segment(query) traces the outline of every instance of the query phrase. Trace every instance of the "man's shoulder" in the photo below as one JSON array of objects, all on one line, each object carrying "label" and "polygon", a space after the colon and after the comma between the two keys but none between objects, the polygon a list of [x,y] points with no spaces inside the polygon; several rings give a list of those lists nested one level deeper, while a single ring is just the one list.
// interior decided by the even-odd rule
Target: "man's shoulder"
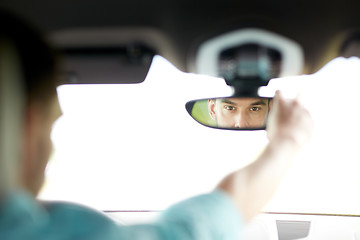
[{"label": "man's shoulder", "polygon": [[51,219],[56,221],[58,220],[66,223],[68,221],[74,222],[75,221],[80,221],[85,222],[89,224],[93,224],[97,225],[102,224],[114,224],[113,221],[100,211],[96,210],[84,205],[76,203],[61,201],[40,201],[41,205],[45,208],[49,215]]},{"label": "man's shoulder", "polygon": [[41,205],[45,208],[49,218],[49,224],[47,230],[50,234],[62,232],[64,235],[72,237],[80,236],[87,239],[115,239],[119,232],[119,226],[102,212],[80,204],[56,201],[52,202],[41,202]]},{"label": "man's shoulder", "polygon": [[64,202],[47,202],[35,200],[33,197],[25,192],[17,192],[8,197],[2,204],[0,210],[0,239],[7,239],[11,240],[24,239],[35,240],[44,239],[54,239],[55,235],[57,239],[102,239],[111,240],[117,238],[119,227],[111,219],[101,212],[79,204]]}]

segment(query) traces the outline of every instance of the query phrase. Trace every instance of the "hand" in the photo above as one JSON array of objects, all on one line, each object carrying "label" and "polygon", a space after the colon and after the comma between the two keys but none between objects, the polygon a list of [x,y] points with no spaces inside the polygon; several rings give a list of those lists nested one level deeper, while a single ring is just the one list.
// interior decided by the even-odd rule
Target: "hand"
[{"label": "hand", "polygon": [[264,150],[255,161],[245,167],[234,172],[227,176],[217,187],[233,198],[245,220],[248,221],[260,211],[272,197],[295,156],[302,145],[309,140],[313,129],[313,122],[308,111],[300,104],[299,99],[292,100],[283,98],[279,91],[277,92],[270,113],[267,126],[267,134],[269,139],[269,143]]},{"label": "hand", "polygon": [[309,140],[312,134],[313,130],[313,121],[308,111],[302,106],[298,97],[295,99],[285,99],[279,91],[277,91],[275,96],[274,103],[269,116],[267,127],[267,136],[270,142],[275,140],[286,141],[290,141],[294,143],[300,147]]}]

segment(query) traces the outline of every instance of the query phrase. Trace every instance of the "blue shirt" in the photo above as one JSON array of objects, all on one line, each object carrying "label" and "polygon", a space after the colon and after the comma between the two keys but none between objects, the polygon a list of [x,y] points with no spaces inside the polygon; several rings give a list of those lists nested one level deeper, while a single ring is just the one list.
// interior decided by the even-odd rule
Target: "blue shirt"
[{"label": "blue shirt", "polygon": [[0,206],[0,240],[43,240],[85,239],[88,240],[96,239],[107,240],[135,240],[139,239],[144,240],[190,240],[194,239],[209,240],[227,240],[240,239],[242,222],[237,209],[232,201],[226,194],[220,191],[213,191],[215,192],[194,197],[174,205],[162,213],[157,220],[151,223],[131,226],[122,226],[118,225],[101,212],[76,204],[55,202],[51,203],[41,203],[25,193],[21,192],[15,193],[8,197]]}]

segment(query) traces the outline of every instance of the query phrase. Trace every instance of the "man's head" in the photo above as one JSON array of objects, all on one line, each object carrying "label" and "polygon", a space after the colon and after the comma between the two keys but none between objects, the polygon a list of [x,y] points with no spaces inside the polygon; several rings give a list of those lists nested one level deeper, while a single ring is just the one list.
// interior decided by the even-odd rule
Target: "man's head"
[{"label": "man's head", "polygon": [[270,100],[265,98],[232,98],[208,99],[208,107],[209,113],[212,119],[216,121],[217,127],[226,128],[261,128],[266,125],[267,117],[270,110]]},{"label": "man's head", "polygon": [[[11,174],[17,174],[18,184],[36,195],[42,185],[45,167],[51,151],[50,133],[53,121],[59,116],[60,112],[57,100],[55,80],[56,67],[57,65],[55,56],[53,51],[46,42],[39,34],[26,24],[17,18],[6,12],[0,10],[0,41],[7,42],[13,47],[17,56],[21,76],[22,90],[24,97],[24,108],[22,123],[23,134],[21,135],[22,141],[19,147],[21,154],[20,159],[12,159],[13,163],[18,165],[18,171]],[[5,81],[11,81],[11,78]],[[1,158],[0,161],[5,161]]]}]

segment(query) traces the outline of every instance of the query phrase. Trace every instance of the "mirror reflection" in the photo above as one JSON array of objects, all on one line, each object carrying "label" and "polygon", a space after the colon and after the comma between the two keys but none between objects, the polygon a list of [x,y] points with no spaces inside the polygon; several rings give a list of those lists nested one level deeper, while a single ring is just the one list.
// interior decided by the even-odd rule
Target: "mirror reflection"
[{"label": "mirror reflection", "polygon": [[186,107],[189,113],[195,120],[204,125],[211,127],[225,129],[243,130],[260,129],[265,129],[269,113],[271,109],[272,102],[272,98],[234,97],[225,97],[223,98],[219,98],[205,99],[192,101],[187,103]]}]

